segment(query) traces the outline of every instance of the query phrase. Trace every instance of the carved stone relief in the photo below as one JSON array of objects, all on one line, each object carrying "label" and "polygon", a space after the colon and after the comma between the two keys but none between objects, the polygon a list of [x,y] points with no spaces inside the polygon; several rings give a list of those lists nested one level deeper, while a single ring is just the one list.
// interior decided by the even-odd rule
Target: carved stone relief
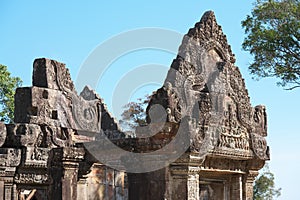
[{"label": "carved stone relief", "polygon": [[15,167],[19,165],[21,160],[21,149],[7,148],[1,148],[0,151],[0,166],[9,167]]},{"label": "carved stone relief", "polygon": [[257,105],[259,106],[255,106],[254,111],[254,117],[253,115],[254,121],[254,125],[253,123],[254,128],[254,132],[264,137],[267,136],[267,117],[266,110],[265,106],[261,105]]},{"label": "carved stone relief", "polygon": [[33,173],[27,172],[29,173],[24,173],[16,174],[15,178],[15,182],[17,183],[28,184],[43,184],[50,183],[50,178],[48,174],[41,174]]},{"label": "carved stone relief", "polygon": [[5,124],[1,122],[0,123],[0,146],[1,148],[4,143],[5,142],[7,133]]},{"label": "carved stone relief", "polygon": [[[148,123],[158,122],[151,127],[142,131],[148,131],[164,122],[164,126],[154,137],[144,138],[125,138],[125,134],[120,131],[118,124],[108,111],[102,99],[90,87],[85,87],[81,94],[77,94],[68,69],[63,64],[53,60],[43,58],[34,60],[33,87],[17,88],[15,103],[15,124],[5,125],[0,122],[0,177],[10,177],[9,182],[17,187],[24,185],[29,187],[35,185],[51,189],[54,195],[63,193],[63,199],[70,199],[75,196],[78,184],[88,191],[88,185],[80,185],[87,181],[88,172],[96,161],[92,155],[86,152],[82,143],[91,141],[105,134],[111,140],[125,149],[136,153],[154,151],[168,143],[174,138],[180,126],[185,131],[186,137],[184,141],[177,141],[172,150],[176,151],[176,146],[187,142],[190,146],[185,154],[165,169],[171,173],[161,175],[151,171],[157,179],[144,184],[154,191],[163,191],[167,187],[170,196],[176,199],[197,199],[213,198],[217,190],[223,182],[217,185],[200,183],[203,174],[209,173],[215,176],[232,174],[246,174],[252,170],[258,170],[269,157],[269,151],[265,137],[267,133],[267,119],[265,107],[261,105],[252,108],[244,80],[238,68],[234,65],[235,59],[227,40],[216,20],[213,12],[207,12],[197,24],[184,37],[177,56],[174,60],[166,78],[164,86],[154,93],[147,108],[147,119]],[[123,198],[122,194],[126,194],[128,184],[132,186],[136,182],[117,184],[117,172],[105,166],[103,172],[107,177],[97,177],[97,181],[95,188],[104,188],[103,183],[107,185],[101,195],[118,193]],[[159,103],[165,110],[166,116],[166,122],[158,120],[163,116],[154,115],[155,119],[149,117],[151,106]],[[250,196],[251,183],[247,180],[245,196]],[[173,191],[169,188],[184,188],[186,192],[178,191]],[[161,183],[165,188],[155,187]],[[146,166],[153,163],[141,163]],[[81,133],[86,133],[93,136],[84,135]],[[78,182],[78,170],[80,175]],[[9,191],[13,191],[12,186]]]},{"label": "carved stone relief", "polygon": [[264,160],[268,160],[270,159],[269,148],[267,145],[266,139],[260,135],[253,133],[251,135],[252,143],[252,147],[255,154],[259,159]]}]

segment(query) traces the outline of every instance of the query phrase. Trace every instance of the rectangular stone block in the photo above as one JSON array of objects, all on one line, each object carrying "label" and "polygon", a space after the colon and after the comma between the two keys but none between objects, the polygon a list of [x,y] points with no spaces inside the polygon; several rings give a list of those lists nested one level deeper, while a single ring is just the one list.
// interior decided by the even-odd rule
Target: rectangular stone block
[{"label": "rectangular stone block", "polygon": [[33,66],[33,86],[35,86],[52,89],[66,91],[64,90],[75,91],[74,86],[69,73],[69,70],[66,68],[64,63],[61,63],[54,60],[43,58],[39,58],[34,61]]},{"label": "rectangular stone block", "polygon": [[15,96],[15,106],[14,121],[17,123],[25,123],[42,124],[46,124],[50,126],[60,126],[66,128],[71,128],[70,122],[72,118],[72,113],[70,107],[70,101],[63,95],[61,91],[50,89],[38,87],[26,87],[22,88],[17,88]]}]

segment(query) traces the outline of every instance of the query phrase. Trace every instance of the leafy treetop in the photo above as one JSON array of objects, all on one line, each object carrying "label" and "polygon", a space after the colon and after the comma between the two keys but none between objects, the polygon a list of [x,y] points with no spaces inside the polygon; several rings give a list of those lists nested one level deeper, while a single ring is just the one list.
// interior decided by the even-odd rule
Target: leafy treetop
[{"label": "leafy treetop", "polygon": [[268,77],[275,77],[281,79],[277,84],[287,89],[292,89],[300,87],[300,0],[257,0],[251,13],[251,15],[248,15],[244,21],[242,21],[242,26],[245,30],[246,36],[243,43],[243,49],[250,52],[254,56],[254,60],[249,67],[250,73],[254,75],[255,78]]},{"label": "leafy treetop", "polygon": [[13,122],[14,110],[14,96],[16,88],[21,86],[22,82],[20,78],[16,77],[12,77],[6,66],[0,64],[0,121],[7,123]]},{"label": "leafy treetop", "polygon": [[256,200],[272,200],[275,198],[280,196],[281,194],[281,188],[277,189],[275,188],[274,175],[269,169],[269,166],[266,164],[262,171],[261,175],[255,180],[255,182],[253,190],[254,195],[253,199]]}]

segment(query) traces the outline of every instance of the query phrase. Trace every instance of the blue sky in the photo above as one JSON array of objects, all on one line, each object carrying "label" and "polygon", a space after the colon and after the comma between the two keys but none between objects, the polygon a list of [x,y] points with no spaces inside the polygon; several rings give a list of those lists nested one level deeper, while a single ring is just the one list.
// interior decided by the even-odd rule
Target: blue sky
[{"label": "blue sky", "polygon": [[[208,10],[214,10],[218,22],[222,27],[236,56],[236,65],[240,68],[250,94],[252,105],[262,104],[266,105],[268,114],[268,143],[271,148],[271,157],[270,166],[276,177],[276,185],[283,188],[281,199],[298,199],[298,184],[300,164],[300,136],[298,127],[300,110],[299,103],[300,95],[299,90],[286,91],[276,86],[276,79],[271,78],[255,81],[250,78],[247,66],[252,59],[248,52],[241,51],[241,46],[244,36],[240,23],[251,10],[253,1],[240,1],[232,0],[220,1],[215,0],[205,1],[201,0],[184,2],[164,0],[165,1],[126,1],[84,1],[18,1],[0,1],[0,26],[1,30],[0,45],[0,63],[8,66],[13,75],[21,77],[26,87],[31,85],[33,59],[40,57],[45,57],[64,62],[70,70],[73,80],[75,81],[83,64],[93,50],[112,37],[124,32],[140,28],[155,27],[170,30],[184,34],[199,21],[203,13]],[[137,51],[124,55],[113,62],[111,69],[106,78],[99,82],[96,88],[110,108],[113,95],[113,87],[118,80],[137,66],[152,63],[159,64],[166,71],[175,55],[169,52],[148,49]],[[154,88],[150,85],[139,89],[133,96],[133,98]],[[161,83],[165,74],[156,74],[162,78]],[[160,84],[155,82],[154,86]]]}]

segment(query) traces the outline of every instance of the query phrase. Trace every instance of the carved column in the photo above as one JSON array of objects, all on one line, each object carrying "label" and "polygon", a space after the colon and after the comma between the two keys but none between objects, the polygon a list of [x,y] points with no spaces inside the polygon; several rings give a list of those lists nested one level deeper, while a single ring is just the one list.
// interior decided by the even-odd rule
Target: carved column
[{"label": "carved column", "polygon": [[63,199],[61,200],[77,199],[77,182],[79,163],[81,161],[84,159],[84,155],[85,153],[83,148],[66,147],[61,148],[53,149],[52,156],[53,167],[52,168],[51,174],[54,183],[52,187],[52,199]]},{"label": "carved column", "polygon": [[244,180],[245,194],[244,192],[245,196],[244,200],[252,200],[253,198],[253,184],[255,179],[258,174],[258,171],[254,170],[249,170],[248,174],[246,176],[245,174]]},{"label": "carved column", "polygon": [[13,178],[15,171],[16,168],[13,169],[9,167],[7,167],[6,170],[6,176],[2,178],[0,176],[0,199],[9,200],[17,200],[18,197],[17,196],[16,188],[13,182]]},{"label": "carved column", "polygon": [[171,166],[171,170],[172,182],[170,186],[171,187],[171,199],[184,200],[199,200],[199,173],[200,169],[198,167],[182,166]]},{"label": "carved column", "polygon": [[15,176],[16,168],[20,163],[21,157],[21,150],[17,149],[9,148],[0,148],[0,199],[9,200],[14,200],[18,198],[17,195],[16,187],[13,181]]},{"label": "carved column", "polygon": [[5,200],[16,199],[14,198],[15,194],[14,196],[13,186],[13,182],[11,181],[12,182],[8,182],[4,183],[4,198]]},{"label": "carved column", "polygon": [[0,176],[0,199],[9,200],[14,200],[18,198],[17,195],[15,184],[13,182],[14,174],[15,176],[16,167],[5,167],[4,171],[0,170],[1,175]]},{"label": "carved column", "polygon": [[243,187],[242,174],[234,174],[236,175],[232,175],[231,180],[231,184],[232,190],[231,195],[231,199],[242,200],[243,198]]},{"label": "carved column", "polygon": [[73,199],[77,199],[77,180],[78,174],[79,162],[83,160],[84,156],[85,153],[83,148],[70,148],[65,147],[63,150],[62,165],[63,169],[62,186],[62,199],[65,200]]}]

